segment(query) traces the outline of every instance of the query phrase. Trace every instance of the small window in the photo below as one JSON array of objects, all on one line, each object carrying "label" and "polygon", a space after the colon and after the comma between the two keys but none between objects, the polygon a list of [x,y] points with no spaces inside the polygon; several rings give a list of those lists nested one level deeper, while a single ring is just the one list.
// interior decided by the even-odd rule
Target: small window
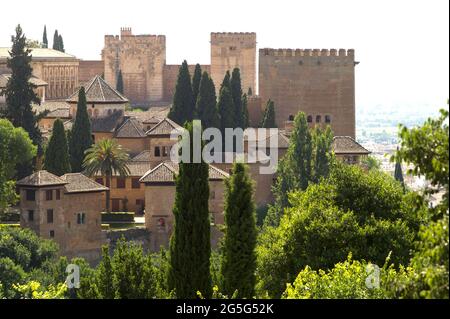
[{"label": "small window", "polygon": [[96,178],[95,181],[100,184],[103,185],[104,185],[104,181],[103,178],[99,177],[101,178]]},{"label": "small window", "polygon": [[294,115],[289,115],[288,120],[290,121],[294,121]]},{"label": "small window", "polygon": [[71,222],[69,221],[67,225],[69,230],[71,227]]},{"label": "small window", "polygon": [[267,56],[269,55],[269,49],[264,49],[264,55]]},{"label": "small window", "polygon": [[132,188],[135,189],[139,189],[140,187],[140,185],[139,178],[132,178]]},{"label": "small window", "polygon": [[35,197],[36,191],[34,190],[26,190],[26,197],[27,201],[35,201]]},{"label": "small window", "polygon": [[126,188],[126,178],[121,177],[117,177],[116,180],[117,184],[117,188],[119,189],[123,189]]},{"label": "small window", "polygon": [[46,200],[49,201],[53,200],[53,190],[46,190]]},{"label": "small window", "polygon": [[86,220],[85,213],[78,213],[77,216],[77,224],[81,225],[84,224],[85,224],[85,218]]},{"label": "small window", "polygon": [[162,155],[163,157],[167,157],[168,155],[168,147],[164,146],[162,148]]},{"label": "small window", "polygon": [[325,115],[325,123],[331,123],[331,116],[329,115]]},{"label": "small window", "polygon": [[61,192],[58,188],[58,190],[56,190],[56,200],[60,200],[61,198]]},{"label": "small window", "polygon": [[313,117],[310,115],[308,115],[307,120],[308,123],[312,123],[313,121]]},{"label": "small window", "polygon": [[28,221],[34,221],[34,210],[28,210]]},{"label": "small window", "polygon": [[47,212],[47,223],[51,224],[52,222],[53,224],[53,209],[48,209]]},{"label": "small window", "polygon": [[161,155],[161,151],[159,146],[155,147],[154,153],[155,157],[160,157]]},{"label": "small window", "polygon": [[321,121],[321,115],[317,115],[316,118],[316,123],[320,123]]},{"label": "small window", "polygon": [[55,237],[55,233],[54,230],[50,230],[49,234],[50,238],[54,238]]}]

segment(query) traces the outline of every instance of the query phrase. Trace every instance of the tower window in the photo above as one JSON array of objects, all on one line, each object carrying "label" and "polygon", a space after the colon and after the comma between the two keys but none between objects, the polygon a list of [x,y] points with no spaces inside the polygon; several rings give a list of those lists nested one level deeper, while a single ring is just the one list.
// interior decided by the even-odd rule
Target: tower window
[{"label": "tower window", "polygon": [[325,123],[331,123],[331,116],[329,115],[325,115]]},{"label": "tower window", "polygon": [[47,212],[47,223],[49,224],[53,223],[53,209],[48,209]]},{"label": "tower window", "polygon": [[155,147],[154,153],[155,157],[160,157],[161,155],[161,151],[159,146]]},{"label": "tower window", "polygon": [[55,233],[54,230],[50,230],[49,234],[50,238],[54,238],[55,237]]},{"label": "tower window", "polygon": [[312,123],[313,121],[313,119],[311,115],[308,115],[307,117],[307,121],[308,123]]},{"label": "tower window", "polygon": [[116,180],[117,184],[117,188],[119,189],[123,189],[126,188],[126,178],[121,177],[117,177]]},{"label": "tower window", "polygon": [[34,190],[26,190],[26,200],[29,201],[35,201],[35,197],[36,191]]},{"label": "tower window", "polygon": [[132,188],[135,189],[139,189],[140,187],[140,185],[139,178],[132,178]]},{"label": "tower window", "polygon": [[317,115],[316,118],[316,123],[320,123],[321,121],[321,115]]},{"label": "tower window", "polygon": [[28,221],[34,221],[34,210],[28,210]]},{"label": "tower window", "polygon": [[53,200],[53,190],[47,190],[46,193],[46,200],[49,201]]},{"label": "tower window", "polygon": [[58,190],[56,190],[56,200],[60,200],[61,198],[61,192],[58,188]]},{"label": "tower window", "polygon": [[294,115],[289,115],[288,120],[290,121],[294,121]]},{"label": "tower window", "polygon": [[85,224],[85,220],[86,218],[85,213],[78,213],[77,216],[77,224],[81,225],[84,224]]},{"label": "tower window", "polygon": [[167,157],[168,155],[168,147],[164,146],[162,148],[162,155],[163,157]]}]

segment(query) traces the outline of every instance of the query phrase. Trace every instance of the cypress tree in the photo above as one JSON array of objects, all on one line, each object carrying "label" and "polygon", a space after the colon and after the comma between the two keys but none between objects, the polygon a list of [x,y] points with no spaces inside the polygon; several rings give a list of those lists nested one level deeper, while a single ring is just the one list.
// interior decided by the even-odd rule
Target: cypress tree
[{"label": "cypress tree", "polygon": [[53,38],[53,49],[55,50],[59,50],[59,39],[58,30],[55,30]]},{"label": "cypress tree", "polygon": [[234,116],[233,112],[234,112],[232,96],[230,91],[228,87],[223,86],[219,94],[218,109],[221,121],[221,125],[220,125],[223,137],[224,140],[225,136],[225,128],[234,128]]},{"label": "cypress tree", "polygon": [[252,96],[253,94],[252,92],[252,88],[250,87],[249,86],[247,94],[248,96]]},{"label": "cypress tree", "polygon": [[197,102],[198,94],[199,94],[200,84],[202,76],[202,72],[201,68],[199,64],[196,64],[193,76],[192,83],[192,88],[193,92],[194,102]]},{"label": "cypress tree", "polygon": [[244,125],[244,115],[242,103],[242,92],[240,72],[239,68],[234,68],[232,74],[230,82],[232,96],[233,100],[234,112],[235,120],[234,118],[235,123],[234,128],[240,127],[241,129]]},{"label": "cypress tree", "polygon": [[180,162],[179,167],[179,173],[176,179],[176,192],[173,213],[175,219],[173,233],[170,242],[170,261],[168,281],[169,289],[175,291],[177,298],[196,298],[199,291],[206,299],[212,295],[212,283],[210,271],[210,257],[211,253],[210,240],[210,222],[208,201],[209,197],[209,167],[205,162],[193,163],[193,127],[192,123],[186,123],[185,127],[190,134],[190,146],[191,152],[190,163]]},{"label": "cypress tree", "polygon": [[250,126],[250,122],[248,108],[248,95],[244,93],[242,97],[243,118],[243,127],[241,128],[245,129],[249,127]]},{"label": "cypress tree", "polygon": [[116,88],[116,89],[119,93],[124,94],[124,90],[123,77],[122,72],[120,69],[118,75],[117,79]]},{"label": "cypress tree", "polygon": [[43,46],[43,48],[48,48],[48,41],[47,34],[46,25],[44,25],[43,38],[43,42],[42,40]]},{"label": "cypress tree", "polygon": [[261,125],[262,128],[276,128],[275,113],[274,102],[269,99],[266,105],[266,106],[263,118]]},{"label": "cypress tree", "polygon": [[292,162],[295,175],[299,178],[298,187],[302,190],[306,190],[311,179],[311,169],[312,153],[313,149],[312,144],[312,137],[307,122],[306,115],[302,112],[299,113],[294,120],[294,129],[291,135],[291,141],[293,142],[290,156],[292,157]]},{"label": "cypress tree", "polygon": [[58,39],[58,48],[59,46],[58,50],[62,52],[65,52],[63,39],[61,34],[59,34]]},{"label": "cypress tree", "polygon": [[217,107],[217,103],[214,83],[207,72],[203,72],[200,84],[196,107],[196,111],[198,119],[202,120],[202,126],[205,128],[213,127],[220,128],[220,120]]},{"label": "cypress tree", "polygon": [[173,100],[173,104],[169,113],[168,117],[172,120],[183,126],[186,121],[191,121],[194,117],[195,107],[195,103],[193,95],[191,79],[187,63],[185,59],[180,67],[175,91]]},{"label": "cypress tree", "polygon": [[102,246],[102,258],[100,263],[97,268],[96,279],[96,284],[101,298],[106,299],[115,299],[114,275],[110,253],[108,246]]},{"label": "cypress tree", "polygon": [[[403,188],[405,189],[405,185],[404,180],[401,163],[397,158],[395,165],[394,177],[395,179],[396,180],[401,183]],[[399,149],[400,148],[397,148],[397,153]]]},{"label": "cypress tree", "polygon": [[[26,38],[19,24],[16,29],[16,35],[12,37],[12,48],[10,52],[11,57],[7,59],[7,66],[11,71],[11,77],[8,81],[4,93],[6,97],[6,116],[12,123],[16,127],[21,127],[27,131],[34,144],[38,146],[38,156],[42,155],[42,136],[38,126],[38,121],[37,116],[32,108],[32,103],[40,104],[40,100],[34,91],[36,86],[29,81],[32,75],[31,59],[30,50],[26,48]],[[22,177],[31,174],[33,167],[31,162],[25,163],[18,167],[18,177]]]},{"label": "cypress tree", "polygon": [[318,183],[322,177],[327,177],[329,173],[330,157],[332,145],[333,138],[333,134],[330,127],[328,126],[324,131],[318,127],[315,128],[312,133],[313,157],[312,180],[316,183]]},{"label": "cypress tree", "polygon": [[59,118],[54,123],[53,128],[52,135],[49,141],[48,146],[45,153],[45,157],[44,166],[46,170],[58,176],[60,176],[71,172],[69,156],[68,151],[68,143],[67,141],[63,123]]},{"label": "cypress tree", "polygon": [[71,134],[71,138],[69,142],[70,160],[72,172],[82,172],[82,165],[84,158],[86,150],[92,146],[93,142],[92,137],[90,120],[87,111],[87,107],[85,91],[84,87],[81,87],[78,94],[77,112],[76,113],[75,121],[72,128]]},{"label": "cypress tree", "polygon": [[222,87],[227,87],[231,93],[231,76],[229,71],[227,71],[222,82],[220,89],[224,88]]},{"label": "cypress tree", "polygon": [[240,298],[252,298],[254,295],[255,282],[256,258],[255,249],[257,236],[255,214],[255,206],[253,198],[253,186],[246,165],[242,163],[234,163],[231,177],[225,182],[225,221],[226,229],[224,243],[224,250],[221,269],[222,273],[224,293],[231,297],[237,292],[235,297]]}]

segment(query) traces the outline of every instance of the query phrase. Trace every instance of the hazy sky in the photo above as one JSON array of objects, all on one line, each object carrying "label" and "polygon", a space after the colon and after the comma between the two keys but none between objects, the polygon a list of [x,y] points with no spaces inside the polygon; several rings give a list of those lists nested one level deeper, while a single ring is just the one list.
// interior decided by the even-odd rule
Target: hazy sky
[{"label": "hazy sky", "polygon": [[46,23],[51,46],[55,27],[63,34],[66,52],[83,59],[99,59],[105,34],[118,34],[122,25],[132,27],[135,34],[165,34],[167,43],[167,64],[174,64],[186,59],[191,63],[210,63],[210,32],[256,31],[258,47],[285,48],[354,48],[357,60],[361,62],[356,68],[356,98],[358,107],[391,106],[444,106],[449,95],[449,0],[354,0],[295,0],[259,1],[241,0],[110,0],[106,1],[94,0],[60,1],[42,0],[0,1],[0,46],[9,46],[14,27],[20,23],[28,37],[41,40],[43,27]]}]

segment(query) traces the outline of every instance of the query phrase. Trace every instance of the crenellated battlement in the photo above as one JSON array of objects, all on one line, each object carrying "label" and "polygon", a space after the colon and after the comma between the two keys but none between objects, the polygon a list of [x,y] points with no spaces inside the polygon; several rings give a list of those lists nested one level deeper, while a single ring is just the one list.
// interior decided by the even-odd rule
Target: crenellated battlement
[{"label": "crenellated battlement", "polygon": [[334,49],[280,49],[264,48],[259,50],[260,56],[269,56],[292,57],[354,57],[354,49],[338,49],[340,50]]},{"label": "crenellated battlement", "polygon": [[144,34],[140,35],[124,35],[126,36],[120,35],[122,36],[116,35],[105,35],[105,46],[118,45],[122,43],[150,43],[154,44],[165,45],[166,39],[165,35],[157,35]]},{"label": "crenellated battlement", "polygon": [[211,33],[211,43],[230,42],[234,42],[239,41],[247,43],[255,44],[256,46],[256,33],[254,32],[220,32],[218,33]]}]

